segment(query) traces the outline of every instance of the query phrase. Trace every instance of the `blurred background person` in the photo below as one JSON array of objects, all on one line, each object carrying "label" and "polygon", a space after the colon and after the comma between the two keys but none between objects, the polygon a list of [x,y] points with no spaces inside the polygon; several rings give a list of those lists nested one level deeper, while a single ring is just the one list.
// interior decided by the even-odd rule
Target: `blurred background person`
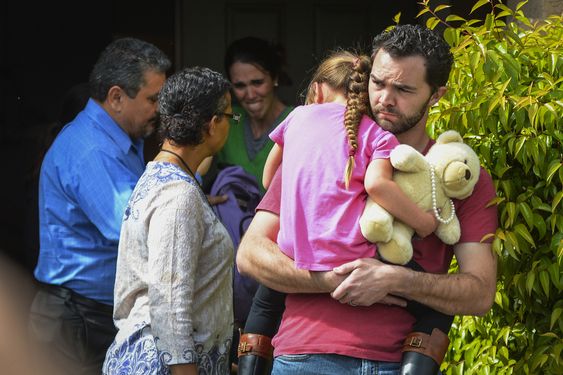
[{"label": "blurred background person", "polygon": [[[238,125],[232,127],[227,142],[221,151],[215,157],[215,165],[219,170],[228,165],[238,165],[257,179],[260,189],[264,191],[262,184],[262,173],[267,156],[274,144],[267,135],[294,109],[282,102],[276,94],[276,86],[290,84],[291,80],[285,71],[285,53],[282,47],[256,37],[246,37],[232,42],[227,49],[224,61],[225,71],[232,84],[232,90],[234,98],[233,112],[242,115]],[[210,173],[212,179],[215,173]]]}]

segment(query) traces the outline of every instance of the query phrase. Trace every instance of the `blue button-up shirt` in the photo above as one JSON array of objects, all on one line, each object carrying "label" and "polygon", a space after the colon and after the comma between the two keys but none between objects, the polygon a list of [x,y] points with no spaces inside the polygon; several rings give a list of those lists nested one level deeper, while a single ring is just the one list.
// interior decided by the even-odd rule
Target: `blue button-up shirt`
[{"label": "blue button-up shirt", "polygon": [[66,286],[89,298],[112,305],[113,299],[118,242],[123,214],[129,198],[145,167],[143,155],[143,139],[133,140],[108,114],[99,104],[90,99],[85,108],[73,121],[63,128],[46,155],[41,168],[39,195],[40,237],[40,251],[35,276],[38,280],[49,284]]}]

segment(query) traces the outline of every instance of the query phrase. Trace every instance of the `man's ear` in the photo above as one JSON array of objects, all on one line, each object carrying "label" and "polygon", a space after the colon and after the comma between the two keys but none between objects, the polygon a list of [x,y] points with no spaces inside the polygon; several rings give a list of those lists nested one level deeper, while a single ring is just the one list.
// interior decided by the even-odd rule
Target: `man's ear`
[{"label": "man's ear", "polygon": [[113,86],[109,89],[106,101],[113,110],[117,112],[120,112],[122,108],[125,92],[118,86]]},{"label": "man's ear", "polygon": [[432,95],[429,103],[431,106],[436,104],[440,99],[447,91],[447,88],[444,86],[440,86]]},{"label": "man's ear", "polygon": [[314,91],[314,95],[313,102],[316,104],[322,104],[324,101],[325,100],[324,95],[322,88],[322,83],[315,82],[313,83]]}]

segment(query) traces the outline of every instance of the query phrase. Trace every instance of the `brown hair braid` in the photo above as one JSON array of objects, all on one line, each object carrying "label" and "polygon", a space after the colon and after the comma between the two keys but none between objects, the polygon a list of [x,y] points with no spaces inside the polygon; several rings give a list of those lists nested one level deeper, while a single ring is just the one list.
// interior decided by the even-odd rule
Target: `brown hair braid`
[{"label": "brown hair braid", "polygon": [[347,94],[347,103],[344,121],[344,125],[346,130],[349,146],[349,156],[345,170],[344,177],[346,189],[348,189],[352,173],[355,166],[354,159],[357,147],[357,137],[358,127],[363,115],[368,114],[368,108],[369,98],[368,91],[369,75],[371,68],[370,59],[366,56],[359,56],[354,63],[353,72],[350,77]]},{"label": "brown hair braid", "polygon": [[353,169],[355,165],[354,160],[355,154],[357,147],[357,135],[358,127],[363,115],[369,114],[369,100],[368,91],[369,75],[371,68],[370,57],[346,51],[337,51],[328,56],[319,66],[313,76],[308,88],[305,104],[310,104],[314,102],[315,92],[314,83],[324,83],[331,87],[334,91],[341,91],[347,98],[347,103],[344,121],[349,147],[348,161],[345,168],[344,179],[346,189],[348,189]]}]

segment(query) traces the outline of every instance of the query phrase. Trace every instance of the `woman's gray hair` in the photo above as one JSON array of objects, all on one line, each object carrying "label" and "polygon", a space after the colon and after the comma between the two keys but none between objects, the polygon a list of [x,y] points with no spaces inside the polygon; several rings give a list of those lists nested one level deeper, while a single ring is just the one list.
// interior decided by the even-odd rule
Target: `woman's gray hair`
[{"label": "woman's gray hair", "polygon": [[222,116],[229,103],[226,96],[231,86],[229,82],[223,75],[210,69],[201,67],[192,67],[178,72],[168,78],[160,92],[159,101],[160,124],[159,133],[162,140],[169,140],[177,145],[197,145],[203,142],[203,136],[208,130],[209,123],[214,115]]}]

